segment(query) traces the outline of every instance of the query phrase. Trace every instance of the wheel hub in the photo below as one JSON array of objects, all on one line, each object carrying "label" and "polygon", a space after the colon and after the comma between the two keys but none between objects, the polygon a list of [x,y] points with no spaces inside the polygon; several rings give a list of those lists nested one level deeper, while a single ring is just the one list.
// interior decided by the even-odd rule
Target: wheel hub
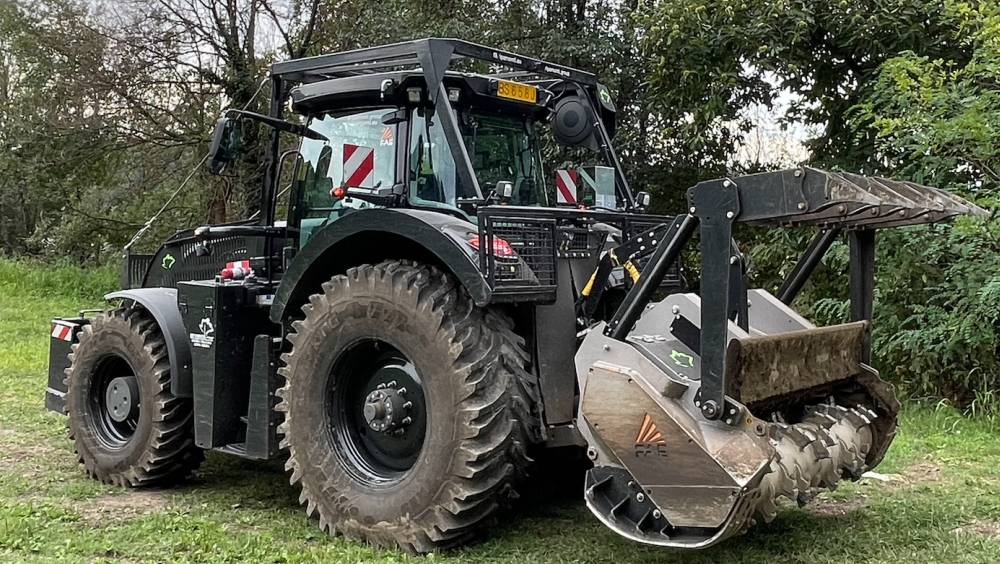
[{"label": "wheel hub", "polygon": [[427,426],[427,405],[422,380],[414,364],[398,349],[386,342],[376,339],[365,339],[352,344],[343,351],[334,363],[328,381],[330,392],[328,419],[330,431],[342,458],[358,481],[378,487],[397,482],[412,468],[421,453]]},{"label": "wheel hub", "polygon": [[105,393],[105,404],[110,418],[114,421],[120,423],[138,414],[138,386],[134,376],[121,376],[112,379],[108,384]]},{"label": "wheel hub", "polygon": [[405,396],[407,391],[405,387],[397,387],[397,382],[393,381],[386,384],[381,384],[366,397],[363,412],[365,420],[372,430],[378,432],[393,432],[413,423],[409,413],[413,403],[406,400]]}]

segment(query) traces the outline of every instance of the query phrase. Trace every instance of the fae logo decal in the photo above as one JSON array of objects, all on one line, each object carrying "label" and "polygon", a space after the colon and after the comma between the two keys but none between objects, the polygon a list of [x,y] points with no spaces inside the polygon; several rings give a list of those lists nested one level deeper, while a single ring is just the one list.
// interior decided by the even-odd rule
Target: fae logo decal
[{"label": "fae logo decal", "polygon": [[209,318],[203,318],[199,324],[200,333],[189,333],[189,337],[193,346],[201,348],[210,348],[214,342],[214,326]]},{"label": "fae logo decal", "polygon": [[641,457],[650,456],[667,457],[666,440],[658,430],[650,415],[646,413],[643,419],[634,443],[634,457]]}]

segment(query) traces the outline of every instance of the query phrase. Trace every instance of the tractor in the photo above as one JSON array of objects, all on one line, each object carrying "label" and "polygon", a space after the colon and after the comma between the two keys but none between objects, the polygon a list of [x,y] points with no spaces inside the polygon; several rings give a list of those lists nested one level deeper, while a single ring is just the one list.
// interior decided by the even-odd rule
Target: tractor
[{"label": "tractor", "polygon": [[[107,295],[106,312],[52,320],[46,407],[65,415],[79,461],[91,478],[127,488],[178,483],[198,467],[208,449],[254,460],[282,459],[303,504],[325,532],[419,553],[458,546],[480,536],[532,477],[534,460],[551,448],[571,449],[590,465],[580,483],[585,504],[603,524],[635,542],[689,549],[711,546],[774,516],[781,497],[804,504],[819,491],[859,477],[881,461],[894,436],[899,403],[870,363],[876,230],[985,214],[984,210],[941,189],[806,167],[700,182],[686,191],[686,207],[669,216],[649,214],[650,194],[631,190],[613,146],[617,112],[610,91],[589,72],[456,39],[426,39],[275,63],[271,68],[269,113],[226,110],[212,136],[207,168],[217,174],[240,158],[249,127],[267,127],[266,166],[258,212],[251,220],[179,230],[151,254],[124,252],[120,290]],[[815,236],[776,294],[748,287],[746,258],[733,236],[737,224],[815,230]],[[850,246],[850,322],[818,328],[790,306],[831,245],[843,236]],[[681,253],[696,239],[683,260],[701,269],[696,292],[686,282]]]}]

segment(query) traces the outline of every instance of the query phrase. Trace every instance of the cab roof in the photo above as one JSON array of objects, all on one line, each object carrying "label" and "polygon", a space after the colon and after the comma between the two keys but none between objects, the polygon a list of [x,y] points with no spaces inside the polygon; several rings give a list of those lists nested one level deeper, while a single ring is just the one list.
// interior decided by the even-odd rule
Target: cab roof
[{"label": "cab roof", "polygon": [[457,39],[443,38],[428,38],[375,47],[366,48],[275,63],[271,68],[271,78],[292,83],[307,84],[339,78],[348,78],[395,71],[410,70],[424,74],[431,98],[435,99],[438,93],[437,85],[443,80],[446,72],[456,63],[487,66],[489,71],[481,76],[527,82],[550,80],[564,80],[595,88],[598,83],[595,75],[585,71]]}]

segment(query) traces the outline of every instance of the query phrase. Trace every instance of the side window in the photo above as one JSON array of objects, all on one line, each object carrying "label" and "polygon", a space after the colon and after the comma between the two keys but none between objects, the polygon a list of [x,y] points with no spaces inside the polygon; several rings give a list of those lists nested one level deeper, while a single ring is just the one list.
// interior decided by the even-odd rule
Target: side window
[{"label": "side window", "polygon": [[336,199],[331,194],[332,189],[348,184],[358,187],[374,188],[392,186],[396,181],[396,125],[382,124],[383,117],[394,110],[381,109],[345,114],[327,114],[313,118],[308,125],[311,129],[327,137],[328,141],[304,139],[301,146],[296,181],[298,185],[295,214],[300,228],[300,244],[305,242],[315,229],[355,209],[371,207],[369,203],[350,198]]},{"label": "side window", "polygon": [[419,205],[443,205],[455,208],[458,197],[466,197],[474,192],[473,188],[463,186],[457,174],[456,166],[446,137],[436,118],[426,115],[422,110],[412,113],[409,144],[409,167],[408,188],[410,201]]}]

